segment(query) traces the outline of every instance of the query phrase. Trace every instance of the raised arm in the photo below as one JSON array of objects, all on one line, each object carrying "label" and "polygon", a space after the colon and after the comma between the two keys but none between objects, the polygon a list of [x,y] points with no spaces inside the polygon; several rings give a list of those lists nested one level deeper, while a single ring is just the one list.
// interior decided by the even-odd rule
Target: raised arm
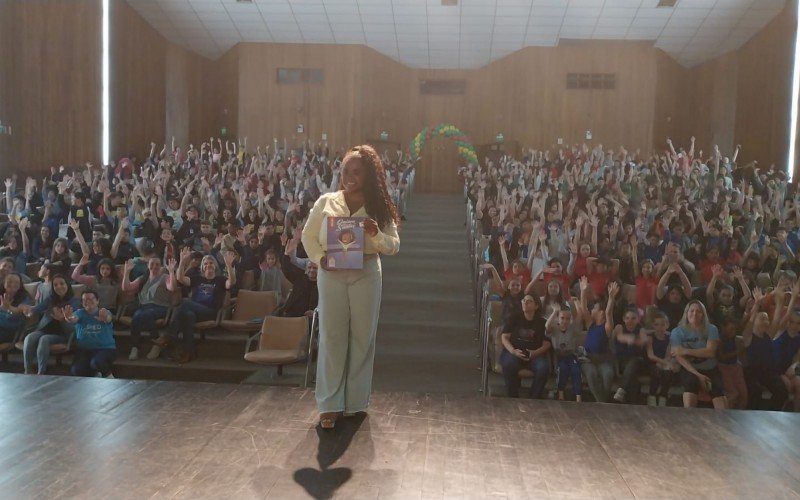
[{"label": "raised arm", "polygon": [[83,270],[85,265],[89,262],[89,254],[84,253],[72,273],[71,277],[73,281],[83,284],[87,286],[93,286],[96,282],[95,277],[83,274]]},{"label": "raised arm", "polygon": [[133,260],[128,259],[125,263],[123,269],[123,275],[121,283],[121,288],[123,292],[134,292],[138,291],[140,286],[140,282],[143,278],[142,277],[138,278],[132,282],[129,281],[129,276],[130,272],[133,267]]},{"label": "raised arm", "polygon": [[[191,279],[185,275],[186,269],[190,261],[191,251],[188,247],[183,247],[180,252],[180,261],[173,273],[169,276],[171,281],[173,276],[177,282],[187,287],[191,285]],[[169,290],[173,291],[175,290],[171,289]]]},{"label": "raised arm", "polygon": [[80,230],[80,224],[76,219],[72,219],[69,223],[70,228],[72,228],[75,235],[75,239],[79,244],[83,254],[91,254],[91,251],[83,236],[82,232]]},{"label": "raised arm", "polygon": [[614,329],[614,322],[613,313],[615,298],[619,288],[618,284],[613,280],[608,286],[608,301],[606,306],[605,315],[605,330],[606,334],[610,336]]},{"label": "raised arm", "polygon": [[706,289],[706,296],[707,306],[710,308],[714,306],[715,298],[715,293],[717,281],[724,271],[720,265],[714,265],[712,269],[712,277]]},{"label": "raised arm", "polygon": [[578,302],[580,309],[580,316],[583,318],[584,328],[588,328],[592,323],[591,313],[588,307],[588,289],[589,287],[588,278],[584,276],[580,278],[579,282],[580,294],[580,301]]},{"label": "raised arm", "polygon": [[128,228],[129,224],[128,217],[121,219],[117,233],[112,244],[111,250],[111,254],[112,258],[116,258],[119,252],[119,248],[121,243],[124,230]]}]

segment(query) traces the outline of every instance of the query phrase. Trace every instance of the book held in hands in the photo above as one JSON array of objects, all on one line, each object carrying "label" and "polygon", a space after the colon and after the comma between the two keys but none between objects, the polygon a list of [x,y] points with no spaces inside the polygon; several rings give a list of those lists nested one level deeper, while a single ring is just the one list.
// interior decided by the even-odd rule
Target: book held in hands
[{"label": "book held in hands", "polygon": [[365,217],[327,217],[327,268],[332,269],[363,269],[364,234],[364,227]]}]

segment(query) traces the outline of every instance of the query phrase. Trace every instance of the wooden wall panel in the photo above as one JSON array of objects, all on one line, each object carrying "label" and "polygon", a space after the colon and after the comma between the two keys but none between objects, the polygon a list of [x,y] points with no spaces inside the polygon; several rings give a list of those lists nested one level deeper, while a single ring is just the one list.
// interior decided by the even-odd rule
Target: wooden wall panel
[{"label": "wooden wall panel", "polygon": [[[0,0],[0,120],[6,125],[13,125],[10,121],[10,111],[8,104],[11,94],[11,87],[14,83],[11,77],[13,73],[11,49],[12,45],[11,28],[13,20],[11,16],[10,0]],[[0,174],[4,174],[10,170],[12,164],[11,149],[12,137],[0,133]]]},{"label": "wooden wall panel", "polygon": [[5,3],[3,7],[3,41],[6,48],[2,67],[6,89],[3,96],[6,106],[2,118],[13,126],[13,136],[3,138],[6,163],[0,166],[4,170],[38,174],[58,165],[78,165],[88,160],[98,162],[100,154],[100,140],[98,131],[100,127],[100,3],[95,0],[76,0],[69,2],[50,0],[30,0]]},{"label": "wooden wall panel", "polygon": [[166,140],[166,56],[169,43],[132,8],[125,2],[110,2],[111,66],[111,114],[113,123],[111,129],[111,159],[117,159],[134,152],[140,159],[148,153],[150,141],[156,142],[160,150],[161,142]]},{"label": "wooden wall panel", "polygon": [[[322,133],[327,134],[327,142],[334,148],[344,148],[364,138],[360,126],[361,112],[359,98],[363,46],[240,44],[237,47],[239,67],[238,136],[248,138],[248,144],[272,145],[274,137],[281,143],[285,137],[292,148],[308,138],[314,143],[320,142]],[[321,68],[324,72],[324,83],[277,84],[277,68]],[[296,133],[296,126],[303,124],[304,132]]]},{"label": "wooden wall panel", "polygon": [[772,162],[784,168],[788,150],[790,118],[792,69],[796,26],[796,2],[791,1],[775,19],[738,51],[738,84],[736,115],[736,139],[742,146],[740,157],[743,161],[758,160],[762,166],[769,166]]},{"label": "wooden wall panel", "polygon": [[[264,145],[275,137],[298,141],[308,137],[316,142],[322,132],[328,133],[329,143],[335,147],[345,147],[387,131],[392,139],[404,144],[423,127],[443,122],[459,126],[475,144],[491,142],[499,131],[526,146],[549,147],[560,136],[571,142],[582,142],[586,130],[592,130],[596,142],[650,145],[652,140],[656,75],[655,50],[645,44],[620,42],[591,44],[547,49],[527,48],[481,69],[473,70],[422,70],[408,68],[365,47],[338,46],[239,44],[239,133]],[[617,72],[618,88],[612,91],[566,89],[567,72]],[[325,84],[276,85],[275,72],[278,67],[322,67],[325,71]],[[466,80],[465,95],[432,96],[419,94],[419,80],[437,78]],[[306,131],[301,137],[293,131],[299,122],[305,125]]]}]

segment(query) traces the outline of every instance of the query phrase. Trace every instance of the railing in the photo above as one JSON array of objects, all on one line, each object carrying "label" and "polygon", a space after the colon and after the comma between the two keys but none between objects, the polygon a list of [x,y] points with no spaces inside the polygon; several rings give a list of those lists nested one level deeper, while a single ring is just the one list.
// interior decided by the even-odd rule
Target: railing
[{"label": "railing", "polygon": [[486,397],[490,396],[488,380],[491,369],[491,361],[489,357],[489,348],[491,340],[492,320],[490,312],[491,295],[490,290],[491,274],[489,270],[483,270],[479,267],[484,263],[484,243],[489,244],[484,239],[480,227],[480,222],[476,219],[475,208],[467,196],[468,192],[465,182],[464,194],[466,201],[465,219],[466,231],[466,240],[470,262],[470,269],[474,306],[477,313],[477,335],[475,339],[478,345],[476,357],[479,361],[477,368],[480,373],[480,378],[478,391]]}]

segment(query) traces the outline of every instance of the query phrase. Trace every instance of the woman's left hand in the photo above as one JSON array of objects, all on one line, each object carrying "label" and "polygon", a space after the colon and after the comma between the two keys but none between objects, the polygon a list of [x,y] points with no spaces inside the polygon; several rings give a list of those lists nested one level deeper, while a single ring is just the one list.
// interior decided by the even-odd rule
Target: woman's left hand
[{"label": "woman's left hand", "polygon": [[378,227],[377,222],[373,219],[367,218],[364,223],[364,229],[367,234],[372,237],[376,236],[378,233]]}]

